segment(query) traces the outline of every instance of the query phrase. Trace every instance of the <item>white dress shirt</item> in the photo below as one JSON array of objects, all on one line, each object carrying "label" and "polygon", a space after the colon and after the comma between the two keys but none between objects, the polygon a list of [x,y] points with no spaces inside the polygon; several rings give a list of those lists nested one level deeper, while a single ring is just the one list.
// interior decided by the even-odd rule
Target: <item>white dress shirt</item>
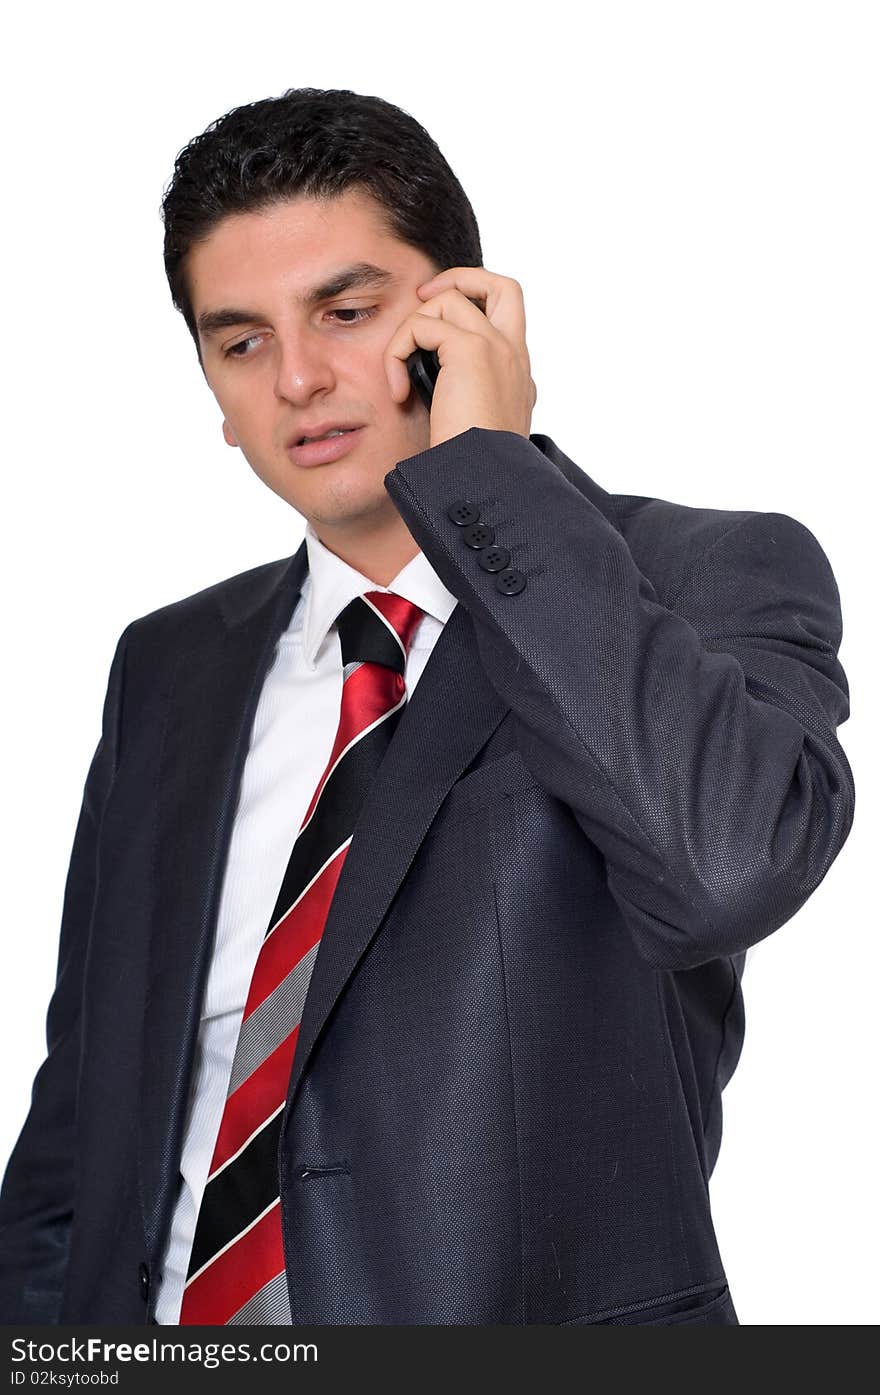
[{"label": "white dress shirt", "polygon": [[245,763],[224,875],[214,948],[203,1002],[180,1167],[180,1184],[162,1268],[155,1320],[161,1324],[177,1324],[198,1212],[223,1112],[236,1044],[251,978],[295,838],[331,752],[341,709],[343,674],[340,640],[333,623],[349,601],[369,590],[394,591],[425,611],[412,636],[404,674],[408,695],[412,694],[437,639],[457,603],[420,550],[386,588],[376,585],[325,547],[308,523],[305,531],[309,570],[289,624],[279,641],[261,692]]}]

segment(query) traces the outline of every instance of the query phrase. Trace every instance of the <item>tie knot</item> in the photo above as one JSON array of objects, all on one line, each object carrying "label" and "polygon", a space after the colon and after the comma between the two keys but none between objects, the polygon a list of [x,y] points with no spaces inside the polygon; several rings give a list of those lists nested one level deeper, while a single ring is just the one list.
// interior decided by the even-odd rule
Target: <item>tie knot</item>
[{"label": "tie knot", "polygon": [[341,643],[343,666],[365,662],[381,663],[402,676],[405,670],[406,656],[416,628],[424,613],[420,608],[404,598],[392,592],[369,591],[349,602],[337,618],[336,623]]}]

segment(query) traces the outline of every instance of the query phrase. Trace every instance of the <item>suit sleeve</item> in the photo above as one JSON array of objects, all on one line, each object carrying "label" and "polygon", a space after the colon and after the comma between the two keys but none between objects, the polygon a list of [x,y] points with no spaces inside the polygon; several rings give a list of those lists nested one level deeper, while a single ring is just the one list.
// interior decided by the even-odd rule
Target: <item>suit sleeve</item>
[{"label": "suit sleeve", "polygon": [[46,1021],[47,1055],[34,1080],[30,1109],[7,1166],[0,1195],[0,1321],[7,1323],[57,1323],[67,1260],[75,1191],[76,1099],[79,1068],[83,980],[96,886],[96,859],[102,816],[116,764],[127,628],[118,641],[111,667],[103,711],[102,732],[88,772],[65,886],[56,979]]},{"label": "suit sleeve", "polygon": [[[839,595],[828,560],[810,530],[785,514],[755,513],[713,525],[712,538],[685,533],[661,590],[641,571],[621,533],[534,443],[514,433],[474,428],[400,463],[384,478],[388,493],[441,580],[470,612],[486,676],[514,713],[521,757],[549,793],[569,806],[581,829],[604,856],[608,884],[639,953],[656,968],[688,969],[716,957],[740,954],[791,918],[822,880],[848,835],[854,815],[854,781],[835,729],[849,716],[849,686],[837,656],[842,630]],[[525,583],[516,594],[505,594],[450,514],[453,503],[471,501]],[[659,557],[676,539],[656,538]]]}]

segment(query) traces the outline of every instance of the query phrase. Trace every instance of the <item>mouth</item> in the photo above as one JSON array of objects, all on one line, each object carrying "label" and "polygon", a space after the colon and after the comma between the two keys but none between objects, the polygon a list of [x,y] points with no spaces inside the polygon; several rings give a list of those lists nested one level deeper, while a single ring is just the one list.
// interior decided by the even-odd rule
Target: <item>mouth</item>
[{"label": "mouth", "polygon": [[299,447],[317,440],[331,439],[340,434],[345,434],[360,428],[356,426],[345,426],[341,425],[329,426],[312,434],[301,436],[289,442],[289,446]]},{"label": "mouth", "polygon": [[340,427],[329,429],[316,438],[299,436],[288,443],[287,450],[289,456],[297,465],[311,465],[331,463],[349,452],[361,438],[364,427]]}]

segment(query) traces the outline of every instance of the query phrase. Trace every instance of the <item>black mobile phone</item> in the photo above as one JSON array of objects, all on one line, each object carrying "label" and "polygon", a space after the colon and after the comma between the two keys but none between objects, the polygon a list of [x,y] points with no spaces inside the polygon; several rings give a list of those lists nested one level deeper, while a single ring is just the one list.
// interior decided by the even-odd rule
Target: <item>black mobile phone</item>
[{"label": "black mobile phone", "polygon": [[435,384],[440,371],[440,363],[438,353],[434,350],[417,349],[406,361],[409,376],[413,386],[418,392],[426,408],[430,413]]}]

